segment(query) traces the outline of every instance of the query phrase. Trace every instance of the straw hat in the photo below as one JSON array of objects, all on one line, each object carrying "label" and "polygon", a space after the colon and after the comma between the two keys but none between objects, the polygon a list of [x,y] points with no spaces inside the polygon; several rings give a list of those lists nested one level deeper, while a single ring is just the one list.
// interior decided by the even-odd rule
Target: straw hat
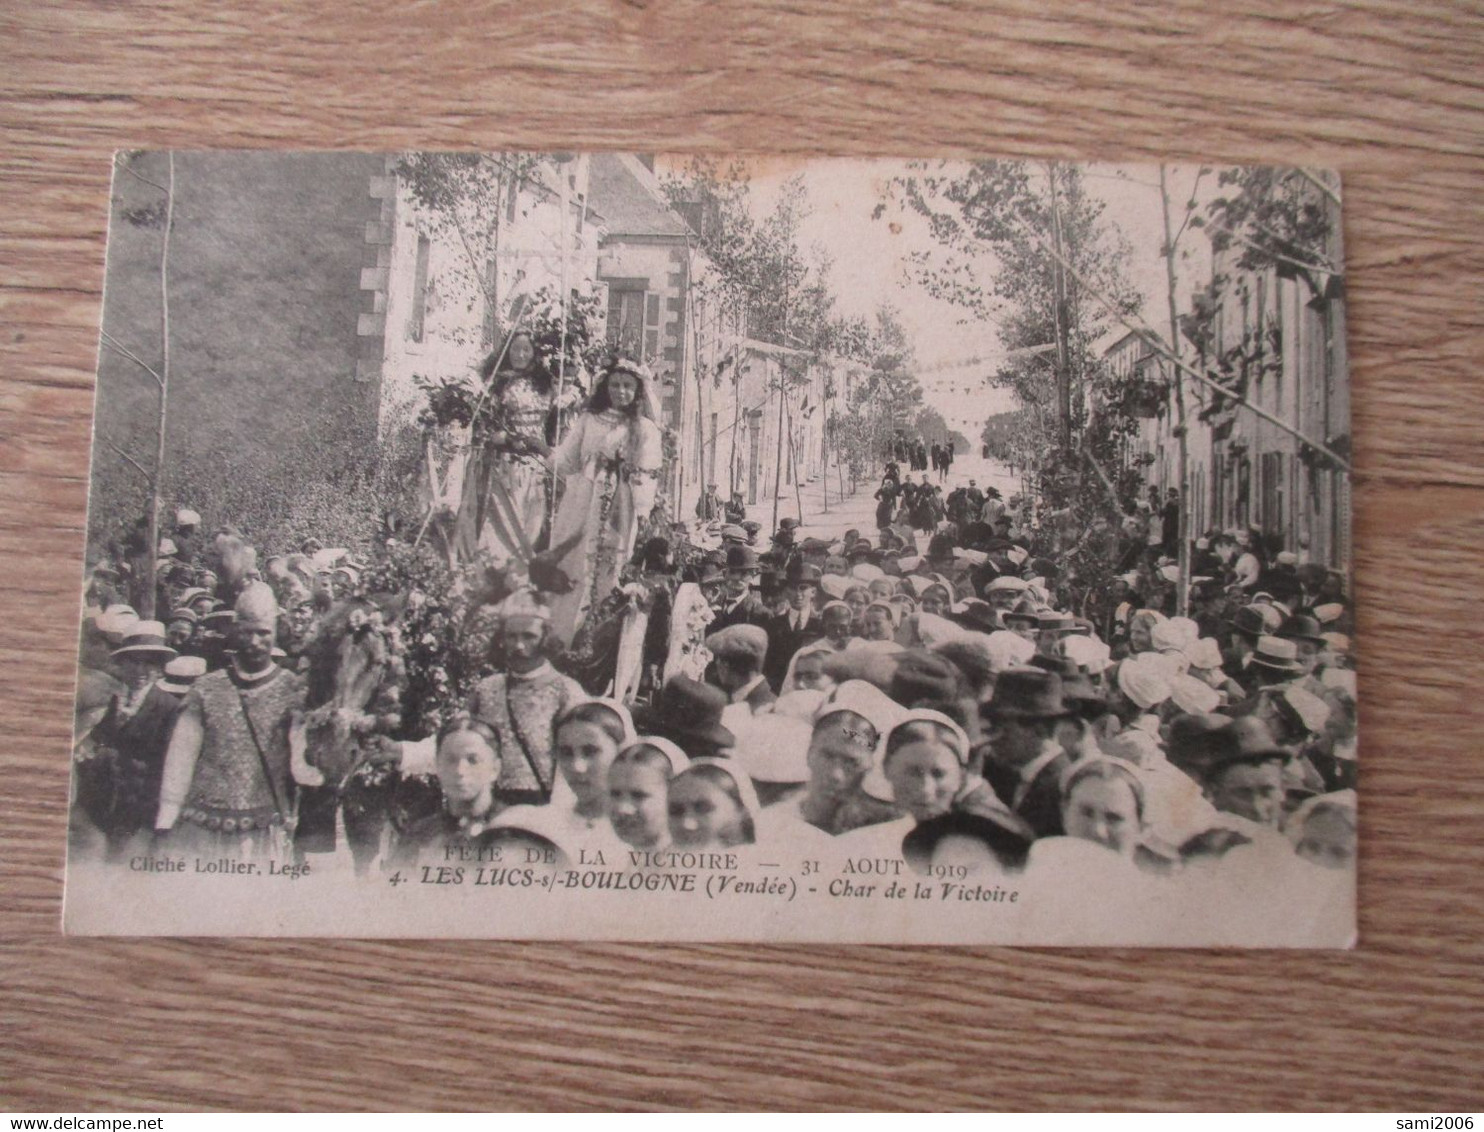
[{"label": "straw hat", "polygon": [[178,652],[167,644],[165,627],[160,621],[134,621],[124,632],[121,646],[112,650],[110,655],[114,658],[133,657],[164,663],[176,657]]}]

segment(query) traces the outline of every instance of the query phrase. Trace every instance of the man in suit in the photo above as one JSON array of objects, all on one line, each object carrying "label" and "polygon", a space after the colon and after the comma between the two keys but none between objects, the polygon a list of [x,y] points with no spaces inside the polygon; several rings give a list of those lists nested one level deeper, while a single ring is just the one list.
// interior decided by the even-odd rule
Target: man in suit
[{"label": "man in suit", "polygon": [[717,615],[709,627],[713,633],[735,625],[765,625],[770,615],[756,591],[761,579],[761,566],[756,552],[745,546],[732,546],[727,549],[724,581],[720,602],[713,605]]},{"label": "man in suit", "polygon": [[754,714],[775,702],[777,698],[763,674],[764,661],[769,649],[768,635],[760,626],[746,624],[737,624],[711,634],[706,638],[706,646],[715,658],[715,684],[728,694],[731,704],[744,704]]},{"label": "man in suit", "polygon": [[706,489],[697,501],[696,508],[696,516],[703,523],[708,523],[722,519],[724,515],[724,506],[719,496],[717,485],[713,483],[707,485]]},{"label": "man in suit", "polygon": [[1060,778],[1072,763],[1055,736],[1058,723],[1069,716],[1059,675],[1040,668],[1009,668],[999,675],[992,698],[981,710],[989,736],[989,754],[982,773],[1002,802],[1030,825],[1038,837],[1062,835]]},{"label": "man in suit", "polygon": [[785,610],[771,619],[765,626],[768,639],[768,648],[764,671],[770,685],[777,691],[786,673],[790,659],[799,648],[823,635],[823,622],[814,607],[821,576],[818,568],[802,562],[795,562],[785,574],[784,585],[788,604]]}]

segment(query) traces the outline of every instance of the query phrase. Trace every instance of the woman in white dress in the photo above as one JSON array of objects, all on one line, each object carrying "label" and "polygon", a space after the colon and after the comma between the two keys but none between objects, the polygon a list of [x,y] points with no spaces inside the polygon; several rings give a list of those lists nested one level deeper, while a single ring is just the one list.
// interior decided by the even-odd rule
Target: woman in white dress
[{"label": "woman in white dress", "polygon": [[553,632],[564,642],[570,642],[585,618],[616,586],[621,568],[632,554],[638,526],[652,509],[663,459],[663,439],[654,404],[654,381],[647,368],[626,359],[617,359],[603,375],[586,406],[552,455],[553,472],[564,479],[565,489],[555,518],[550,545],[574,544],[559,564],[564,572],[578,583],[573,590],[552,600]]}]

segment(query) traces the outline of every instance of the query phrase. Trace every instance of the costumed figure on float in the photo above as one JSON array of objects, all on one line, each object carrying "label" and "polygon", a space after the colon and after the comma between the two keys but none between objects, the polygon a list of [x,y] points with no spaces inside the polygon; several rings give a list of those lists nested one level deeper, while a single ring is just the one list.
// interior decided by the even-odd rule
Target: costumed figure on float
[{"label": "costumed figure on float", "polygon": [[581,642],[576,638],[592,612],[608,598],[619,583],[621,569],[632,554],[639,524],[653,508],[663,457],[663,436],[658,423],[654,379],[647,368],[626,358],[615,359],[598,382],[589,401],[551,457],[552,470],[564,480],[564,490],[554,523],[551,541],[553,548],[570,546],[558,564],[565,574],[579,582],[572,592],[557,597],[552,603],[552,632],[582,653]]}]

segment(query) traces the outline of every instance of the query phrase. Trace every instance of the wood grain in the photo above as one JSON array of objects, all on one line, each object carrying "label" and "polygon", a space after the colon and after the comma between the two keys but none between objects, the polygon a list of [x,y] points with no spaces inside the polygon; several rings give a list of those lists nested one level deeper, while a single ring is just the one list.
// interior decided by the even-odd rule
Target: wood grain
[{"label": "wood grain", "polygon": [[[0,838],[0,1105],[25,1109],[561,1107],[1371,1108],[1442,1112],[1484,1105],[1484,872],[1480,594],[1484,592],[1484,385],[1473,371],[1484,351],[1484,15],[1477,3],[1355,2],[844,3],[839,0],[572,0],[562,5],[90,3],[0,7],[0,711],[9,740]],[[117,146],[347,148],[502,146],[915,155],[1005,153],[1089,158],[1301,162],[1344,170],[1356,443],[1364,778],[1361,949],[1353,954],[201,941],[83,941],[59,937],[70,698],[110,154]]]}]

